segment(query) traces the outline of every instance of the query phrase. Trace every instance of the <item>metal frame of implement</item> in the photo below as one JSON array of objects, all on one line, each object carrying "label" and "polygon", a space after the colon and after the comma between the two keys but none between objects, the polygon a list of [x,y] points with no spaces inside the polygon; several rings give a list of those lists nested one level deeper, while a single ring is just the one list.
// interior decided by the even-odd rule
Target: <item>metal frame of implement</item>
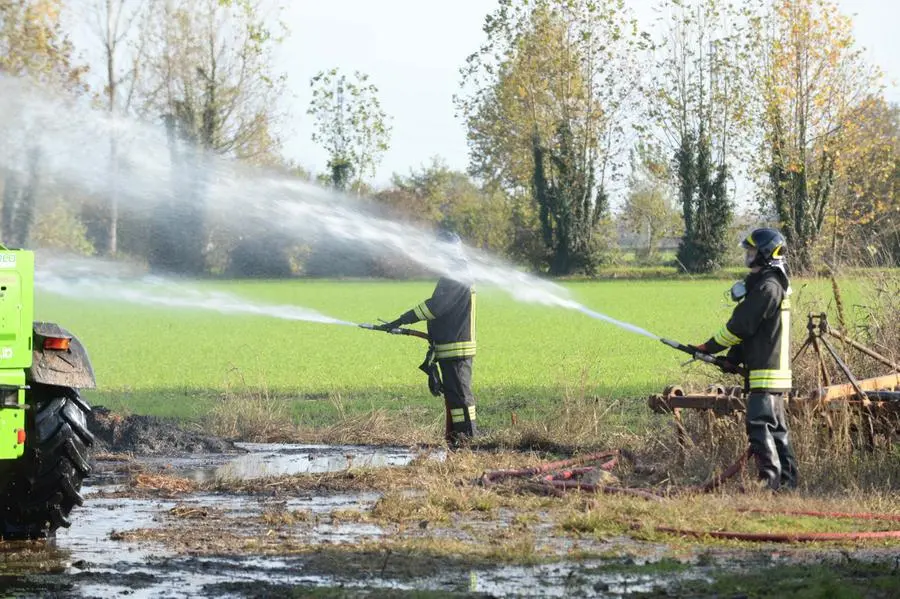
[{"label": "metal frame of implement", "polygon": [[[816,355],[818,376],[824,384],[807,394],[792,394],[787,401],[787,412],[812,409],[820,412],[830,427],[831,423],[828,412],[846,406],[860,411],[864,419],[867,439],[874,443],[875,419],[880,416],[900,416],[900,365],[829,326],[825,313],[809,313],[807,325],[808,336],[794,357],[794,361],[811,347]],[[704,393],[686,393],[682,386],[668,386],[661,394],[652,394],[647,401],[652,412],[673,415],[680,438],[685,434],[681,413],[683,409],[701,410],[711,415],[722,416],[746,410],[746,397],[742,387],[712,386]],[[828,338],[834,338],[890,368],[890,374],[864,379],[857,379]],[[826,365],[826,355],[830,357],[846,379],[847,383],[835,383]]]}]

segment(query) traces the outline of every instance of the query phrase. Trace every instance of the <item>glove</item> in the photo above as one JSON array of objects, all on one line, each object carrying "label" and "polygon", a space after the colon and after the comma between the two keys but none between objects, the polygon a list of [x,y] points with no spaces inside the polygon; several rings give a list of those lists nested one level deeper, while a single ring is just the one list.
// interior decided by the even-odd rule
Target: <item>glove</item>
[{"label": "glove", "polygon": [[726,373],[735,374],[738,372],[738,366],[730,362],[726,359],[724,359],[720,362],[717,362],[721,370]]},{"label": "glove", "polygon": [[381,331],[388,332],[388,333],[395,329],[399,328],[402,324],[401,320],[396,318],[396,320],[379,325],[375,326],[375,329]]}]

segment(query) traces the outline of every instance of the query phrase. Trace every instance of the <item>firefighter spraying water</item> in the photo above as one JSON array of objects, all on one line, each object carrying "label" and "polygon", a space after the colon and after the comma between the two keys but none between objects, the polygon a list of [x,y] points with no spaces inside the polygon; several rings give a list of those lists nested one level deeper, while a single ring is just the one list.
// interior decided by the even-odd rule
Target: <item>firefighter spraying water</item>
[{"label": "firefighter spraying water", "polygon": [[[746,253],[746,265],[750,270],[748,276],[732,288],[731,298],[738,303],[728,323],[703,344],[690,345],[657,336],[639,327],[621,322],[578,305],[582,312],[612,323],[632,332],[659,340],[666,345],[719,368],[722,372],[742,375],[749,393],[747,431],[752,455],[756,458],[760,480],[770,488],[795,487],[797,482],[796,462],[790,443],[784,411],[784,394],[789,393],[792,386],[790,366],[790,288],[783,258],[785,243],[783,236],[775,229],[761,228],[753,231],[741,244]],[[474,398],[471,393],[471,361],[475,354],[474,291],[466,283],[442,278],[432,297],[390,322],[380,325],[360,324],[364,328],[397,334],[416,335],[430,340],[429,353],[421,367],[429,376],[429,387],[434,395],[444,394],[447,413],[446,439],[452,445],[475,434]],[[401,327],[422,320],[429,321],[429,335]],[[458,237],[449,236],[451,243],[459,244]],[[728,349],[726,357],[714,355]],[[440,375],[434,363],[440,364]]]},{"label": "firefighter spraying water", "polygon": [[434,396],[444,395],[445,404],[445,439],[450,447],[458,447],[465,444],[476,435],[476,411],[472,383],[473,362],[476,351],[475,290],[468,278],[467,265],[460,238],[454,232],[444,231],[439,235],[439,241],[447,246],[454,258],[456,277],[441,277],[431,297],[423,301],[394,320],[371,328],[391,333],[400,330],[400,326],[427,320],[428,328],[429,349],[420,367],[428,376],[429,389]]},{"label": "firefighter spraying water", "polygon": [[[689,347],[697,350],[696,356],[715,364],[727,372],[737,372],[740,365],[745,366],[741,371],[745,378],[745,389],[748,393],[746,426],[751,452],[756,460],[760,480],[773,490],[797,486],[797,467],[789,436],[785,415],[784,398],[792,390],[792,374],[790,360],[790,286],[784,262],[785,240],[781,233],[771,228],[761,228],[753,231],[740,245],[745,251],[745,264],[751,271],[742,283],[733,288],[732,296],[738,303],[727,323],[705,342]],[[724,359],[712,356],[728,349]],[[674,348],[685,350],[669,342]]]}]

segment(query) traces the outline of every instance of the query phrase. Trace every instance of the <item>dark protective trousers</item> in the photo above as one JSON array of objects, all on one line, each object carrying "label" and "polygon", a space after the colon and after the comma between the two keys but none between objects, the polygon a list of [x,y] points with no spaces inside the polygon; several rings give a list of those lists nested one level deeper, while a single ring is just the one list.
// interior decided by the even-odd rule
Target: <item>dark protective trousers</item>
[{"label": "dark protective trousers", "polygon": [[476,435],[476,423],[475,400],[471,387],[473,363],[473,357],[459,359],[445,360],[437,360],[441,371],[443,386],[443,394],[445,399],[446,421],[445,438],[450,446],[455,446]]},{"label": "dark protective trousers", "polygon": [[795,456],[790,444],[786,421],[783,396],[779,393],[751,392],[748,399],[746,427],[752,453],[756,460],[760,479],[765,480],[771,489],[778,489],[783,486],[790,488],[796,487],[798,474]]}]

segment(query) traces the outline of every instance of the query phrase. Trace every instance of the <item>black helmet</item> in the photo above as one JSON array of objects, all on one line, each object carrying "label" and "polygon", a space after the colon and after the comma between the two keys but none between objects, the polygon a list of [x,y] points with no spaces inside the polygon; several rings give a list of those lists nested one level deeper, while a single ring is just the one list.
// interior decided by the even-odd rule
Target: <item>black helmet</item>
[{"label": "black helmet", "polygon": [[745,249],[756,249],[756,257],[751,266],[763,266],[772,264],[773,261],[780,261],[784,258],[783,254],[786,241],[784,237],[778,230],[770,228],[760,228],[753,230],[748,237],[741,242],[741,246]]}]

